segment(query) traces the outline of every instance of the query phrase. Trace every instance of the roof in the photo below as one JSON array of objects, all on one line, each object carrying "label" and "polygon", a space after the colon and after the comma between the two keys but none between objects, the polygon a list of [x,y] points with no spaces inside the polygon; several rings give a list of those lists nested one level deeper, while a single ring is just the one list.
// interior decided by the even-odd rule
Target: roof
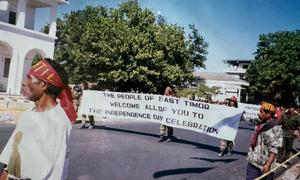
[{"label": "roof", "polygon": [[69,0],[56,0],[58,4],[71,4],[67,1]]},{"label": "roof", "polygon": [[225,81],[230,82],[237,83],[248,86],[249,84],[249,83],[245,81],[238,78],[232,76],[226,73],[222,73],[208,72],[193,72],[194,77],[198,77],[198,78],[208,81],[206,80],[215,81]]},{"label": "roof", "polygon": [[31,0],[26,2],[30,5],[29,6],[36,8],[45,7],[49,7],[56,4],[60,5],[69,4],[71,4],[66,0]]}]

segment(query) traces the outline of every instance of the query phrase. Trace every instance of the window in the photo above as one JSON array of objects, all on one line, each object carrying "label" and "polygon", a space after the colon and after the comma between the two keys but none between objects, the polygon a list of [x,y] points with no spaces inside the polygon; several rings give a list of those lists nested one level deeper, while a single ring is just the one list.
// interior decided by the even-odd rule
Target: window
[{"label": "window", "polygon": [[6,78],[9,76],[9,71],[10,63],[11,59],[9,58],[5,58],[4,63],[4,70],[3,77]]},{"label": "window", "polygon": [[16,12],[9,11],[9,18],[8,23],[11,24],[16,25]]},{"label": "window", "polygon": [[248,69],[249,65],[243,65],[242,69],[243,68],[244,69]]}]

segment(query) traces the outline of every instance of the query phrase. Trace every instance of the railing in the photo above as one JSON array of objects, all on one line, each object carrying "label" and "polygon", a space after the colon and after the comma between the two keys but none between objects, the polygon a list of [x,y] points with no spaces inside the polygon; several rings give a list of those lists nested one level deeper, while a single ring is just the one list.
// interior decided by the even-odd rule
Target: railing
[{"label": "railing", "polygon": [[19,34],[26,36],[31,37],[38,39],[39,39],[52,42],[57,38],[48,35],[41,32],[36,31],[24,28],[22,28],[18,27],[18,26],[3,22],[0,22],[0,31],[6,31],[10,33],[14,33]]}]

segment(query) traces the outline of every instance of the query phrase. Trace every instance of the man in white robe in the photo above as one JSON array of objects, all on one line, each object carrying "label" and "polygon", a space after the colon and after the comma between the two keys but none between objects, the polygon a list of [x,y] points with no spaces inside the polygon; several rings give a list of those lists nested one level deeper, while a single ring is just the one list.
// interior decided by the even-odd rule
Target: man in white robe
[{"label": "man in white robe", "polygon": [[[12,179],[24,179],[41,180],[45,179],[54,180],[66,179],[68,167],[68,143],[72,127],[70,123],[76,121],[76,113],[73,106],[72,99],[68,85],[68,79],[67,74],[59,64],[49,59],[44,59],[33,66],[27,76],[27,80],[23,84],[22,92],[26,98],[35,102],[35,108],[26,111],[21,115],[16,128],[5,147],[0,155],[0,180],[5,179],[8,177]],[[57,103],[56,98],[60,98],[60,104]]]}]

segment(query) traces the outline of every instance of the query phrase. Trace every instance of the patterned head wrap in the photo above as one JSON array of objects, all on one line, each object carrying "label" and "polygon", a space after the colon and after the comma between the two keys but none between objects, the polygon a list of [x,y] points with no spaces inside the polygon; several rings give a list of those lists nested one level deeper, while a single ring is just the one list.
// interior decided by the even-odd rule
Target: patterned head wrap
[{"label": "patterned head wrap", "polygon": [[59,88],[62,88],[62,92],[59,94],[58,99],[60,99],[60,103],[62,107],[72,123],[76,122],[77,114],[74,108],[72,95],[71,90],[69,86],[64,84],[63,83],[60,77],[50,64],[45,60],[41,60],[33,66],[32,67],[28,74],[33,76],[50,84]]},{"label": "patterned head wrap", "polygon": [[264,111],[265,110],[272,112],[275,112],[275,108],[274,105],[271,104],[266,102],[262,102],[261,107]]}]

